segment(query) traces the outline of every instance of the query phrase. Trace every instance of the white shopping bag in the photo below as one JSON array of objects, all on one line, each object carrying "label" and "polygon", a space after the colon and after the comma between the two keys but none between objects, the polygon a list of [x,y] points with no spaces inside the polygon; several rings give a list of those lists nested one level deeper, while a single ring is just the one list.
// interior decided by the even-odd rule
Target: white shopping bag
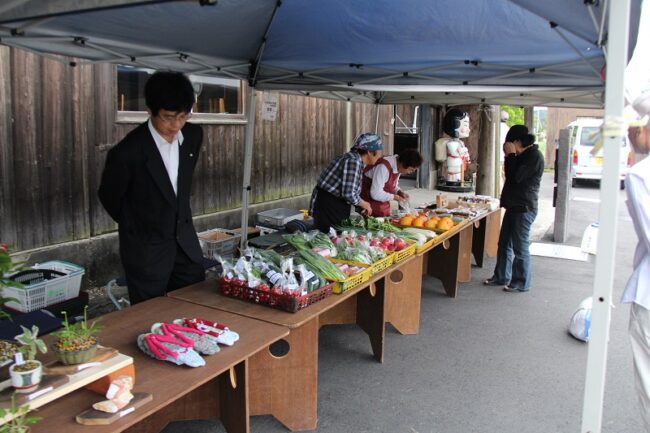
[{"label": "white shopping bag", "polygon": [[569,333],[575,338],[585,342],[589,342],[590,332],[591,315],[593,300],[591,296],[582,301],[572,316],[569,326]]}]

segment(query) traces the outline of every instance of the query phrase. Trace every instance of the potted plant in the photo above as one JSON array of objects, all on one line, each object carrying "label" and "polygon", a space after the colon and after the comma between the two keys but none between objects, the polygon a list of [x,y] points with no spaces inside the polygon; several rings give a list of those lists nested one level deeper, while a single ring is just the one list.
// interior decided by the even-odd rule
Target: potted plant
[{"label": "potted plant", "polygon": [[13,262],[12,258],[9,254],[8,248],[6,244],[0,244],[0,315],[0,319],[10,318],[10,316],[3,310],[1,308],[5,303],[10,301],[19,302],[17,299],[9,297],[5,297],[3,291],[3,287],[8,287],[23,288],[24,286],[20,282],[14,281],[9,278],[8,277],[21,269],[24,263],[25,262]]},{"label": "potted plant", "polygon": [[89,326],[87,314],[88,305],[84,309],[84,316],[82,320],[74,324],[70,324],[68,319],[67,312],[62,312],[64,316],[63,329],[52,333],[56,338],[52,348],[60,362],[66,365],[78,364],[87,362],[94,357],[98,344],[96,335],[102,328],[94,320]]},{"label": "potted plant", "polygon": [[[30,392],[41,382],[42,374],[42,363],[35,359],[37,352],[46,353],[47,348],[44,342],[38,338],[39,327],[33,325],[31,330],[21,325],[22,333],[14,338],[22,345],[19,349],[21,355],[16,355],[16,363],[12,364],[9,368],[12,385],[19,392]],[[23,354],[27,359],[23,362]]]},{"label": "potted plant", "polygon": [[28,415],[30,409],[29,405],[17,406],[15,400],[15,396],[12,395],[11,402],[11,406],[8,408],[0,408],[0,419],[3,419],[8,416],[12,418],[4,424],[0,426],[0,433],[28,433],[32,430],[29,426],[41,421],[41,417],[31,416]]}]

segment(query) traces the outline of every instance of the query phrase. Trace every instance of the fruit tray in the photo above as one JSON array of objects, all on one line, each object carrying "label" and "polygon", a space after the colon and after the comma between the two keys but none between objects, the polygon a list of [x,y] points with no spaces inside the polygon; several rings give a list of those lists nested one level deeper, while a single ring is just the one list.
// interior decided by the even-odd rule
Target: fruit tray
[{"label": "fruit tray", "polygon": [[403,249],[400,251],[395,251],[394,253],[395,259],[394,263],[398,263],[411,256],[415,254],[416,252],[417,244],[415,243],[410,244],[407,248]]},{"label": "fruit tray", "polygon": [[294,313],[332,295],[335,283],[328,284],[303,296],[293,296],[275,291],[248,287],[245,280],[221,278],[217,280],[218,287],[222,295],[283,310],[289,312]]}]

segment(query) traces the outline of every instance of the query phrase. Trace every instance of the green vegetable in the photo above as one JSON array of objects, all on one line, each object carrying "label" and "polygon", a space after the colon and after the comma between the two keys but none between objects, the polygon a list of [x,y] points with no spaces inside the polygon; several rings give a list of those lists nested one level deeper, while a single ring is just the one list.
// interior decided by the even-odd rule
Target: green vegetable
[{"label": "green vegetable", "polygon": [[305,249],[309,250],[311,247],[308,241],[302,233],[291,234],[283,235],[283,238],[297,250],[301,250]]},{"label": "green vegetable", "polygon": [[345,280],[346,278],[345,274],[332,263],[326,259],[308,249],[299,249],[298,253],[311,268],[320,276],[326,279],[340,281]]}]

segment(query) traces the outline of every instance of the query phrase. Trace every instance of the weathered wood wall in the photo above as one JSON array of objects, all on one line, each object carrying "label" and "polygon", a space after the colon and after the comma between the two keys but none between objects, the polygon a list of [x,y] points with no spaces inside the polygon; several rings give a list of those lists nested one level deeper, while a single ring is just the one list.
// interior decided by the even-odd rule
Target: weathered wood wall
[{"label": "weathered wood wall", "polygon": [[[107,150],[121,139],[135,124],[116,123],[116,68],[110,65],[79,66],[73,67],[19,50],[0,47],[0,241],[19,251],[90,238],[113,231],[117,228],[98,201],[96,194]],[[275,122],[261,120],[259,113],[256,122],[252,176],[252,204],[288,198],[310,193],[321,170],[332,158],[348,149],[350,144],[345,142],[346,102],[279,94],[278,118]],[[192,204],[194,215],[198,216],[240,207],[242,182],[245,124],[204,124],[204,145],[195,177]],[[379,108],[379,130],[390,151],[393,145],[391,121],[393,107],[368,104],[353,104],[352,132],[375,131],[376,113]],[[258,108],[265,94],[258,93]]]}]

